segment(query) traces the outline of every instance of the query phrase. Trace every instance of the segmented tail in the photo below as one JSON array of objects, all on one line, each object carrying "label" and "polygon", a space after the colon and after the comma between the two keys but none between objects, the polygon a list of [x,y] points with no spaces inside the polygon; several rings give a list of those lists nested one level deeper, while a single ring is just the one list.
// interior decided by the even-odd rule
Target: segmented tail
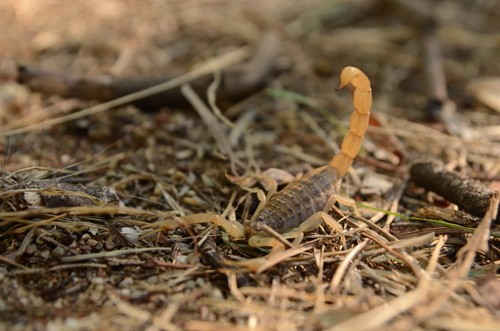
[{"label": "segmented tail", "polygon": [[366,132],[369,121],[370,111],[372,103],[372,97],[370,81],[366,75],[359,69],[354,67],[348,66],[343,69],[340,76],[340,85],[338,91],[350,83],[354,88],[353,97],[354,111],[351,116],[350,123],[350,130],[343,139],[341,146],[341,152],[334,156],[328,166],[336,168],[340,176],[345,175],[352,163],[354,159],[359,153],[364,136]]}]

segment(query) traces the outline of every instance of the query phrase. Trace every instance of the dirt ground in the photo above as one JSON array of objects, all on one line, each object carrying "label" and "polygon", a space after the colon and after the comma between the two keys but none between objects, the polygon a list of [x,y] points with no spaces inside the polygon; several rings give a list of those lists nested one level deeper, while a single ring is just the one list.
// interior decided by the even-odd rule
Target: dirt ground
[{"label": "dirt ground", "polygon": [[[322,0],[288,1],[176,0],[118,1],[2,0],[0,4],[0,188],[0,330],[500,330],[499,225],[494,213],[500,186],[500,2],[494,0],[474,1]],[[334,221],[306,232],[301,242],[283,239],[280,234],[260,234],[280,243],[271,253],[269,247],[251,247],[246,238],[238,238],[217,220],[247,223],[270,194],[310,170],[328,164],[348,132],[353,100],[347,88],[336,93],[340,72],[346,65],[360,68],[371,81],[373,100],[371,119],[360,153],[338,187],[338,195],[355,200],[358,212],[341,204],[328,212]],[[438,162],[436,169],[414,165]],[[154,86],[141,95],[132,92]]]}]

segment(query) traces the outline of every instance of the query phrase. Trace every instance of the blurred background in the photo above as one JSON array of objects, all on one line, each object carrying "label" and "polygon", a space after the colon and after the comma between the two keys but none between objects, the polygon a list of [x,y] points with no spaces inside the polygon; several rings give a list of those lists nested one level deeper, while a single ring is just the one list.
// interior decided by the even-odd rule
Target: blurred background
[{"label": "blurred background", "polygon": [[[436,161],[491,188],[500,188],[500,0],[411,1],[399,0],[84,0],[0,0],[0,168],[16,174],[1,173],[1,189],[36,179],[64,178],[75,183],[114,187],[126,206],[145,212],[128,218],[114,220],[119,229],[138,224],[150,232],[153,213],[174,212],[178,215],[222,211],[233,203],[238,218],[247,209],[244,197],[258,201],[241,186],[259,187],[253,175],[274,167],[292,175],[276,178],[283,181],[329,161],[347,130],[353,100],[348,92],[335,92],[342,68],[349,65],[362,69],[371,80],[374,100],[370,125],[361,152],[341,191],[377,208],[407,215],[427,201],[426,192],[407,185],[409,164],[420,159]],[[173,247],[171,251],[139,254],[138,264],[101,258],[104,266],[50,273],[36,273],[51,262],[58,266],[60,241],[81,253],[111,251],[129,247],[97,215],[85,215],[81,224],[66,216],[59,225],[42,227],[36,234],[50,239],[33,241],[28,250],[24,232],[13,232],[0,238],[0,251],[21,252],[16,261],[31,268],[24,278],[25,267],[14,263],[0,269],[0,316],[21,328],[35,320],[41,330],[47,321],[86,316],[92,328],[124,329],[148,325],[160,311],[168,322],[165,329],[180,330],[192,319],[225,320],[228,310],[215,301],[228,294],[226,279],[209,268],[192,271],[173,265],[192,252],[192,233],[175,231],[179,244],[160,233],[139,240],[143,247]],[[317,329],[336,324],[335,316],[316,314],[316,286],[328,284],[316,281],[315,257],[309,257],[309,267],[290,266],[281,273],[253,275],[264,293],[254,301],[288,315],[265,315],[231,308],[230,323],[251,324],[253,316],[270,329]],[[419,280],[393,255],[383,270],[376,263],[363,277],[365,287],[357,285],[358,276],[350,278],[341,297],[331,294],[325,305],[344,316],[376,307],[415,288]],[[187,81],[207,104],[211,93],[218,98],[211,106],[222,130],[211,131],[178,87]],[[166,93],[142,103],[135,100],[89,112],[94,106],[179,77],[183,79]],[[476,322],[485,314],[464,292],[444,313]],[[293,292],[270,303],[265,299],[277,286]],[[410,324],[399,324],[401,331],[422,322],[410,315],[397,314]],[[6,225],[32,231],[22,217]],[[433,247],[425,246],[425,254],[415,250],[417,258],[427,261]],[[330,276],[341,262],[332,257],[326,272]],[[219,73],[222,78],[216,92],[207,92]],[[174,302],[175,295],[187,298],[186,292],[195,295],[185,303]],[[224,242],[221,249],[234,258],[233,246]],[[173,302],[176,326],[166,317]],[[443,265],[454,264],[454,257],[443,256]],[[213,71],[207,61],[219,60],[219,67]],[[461,239],[449,245],[458,250],[465,241]],[[393,276],[405,268],[408,277]],[[364,209],[366,218],[378,212]],[[434,197],[431,203],[446,203]],[[8,211],[16,205],[4,203]],[[445,329],[444,322],[433,329]]]}]

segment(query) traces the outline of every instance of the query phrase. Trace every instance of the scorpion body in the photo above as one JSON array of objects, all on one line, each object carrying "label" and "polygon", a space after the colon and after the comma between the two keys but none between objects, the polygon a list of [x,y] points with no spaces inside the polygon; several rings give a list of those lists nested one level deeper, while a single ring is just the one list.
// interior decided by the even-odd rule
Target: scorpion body
[{"label": "scorpion body", "polygon": [[[351,116],[350,123],[350,130],[343,139],[340,152],[325,166],[312,170],[299,179],[292,182],[282,190],[274,195],[258,209],[254,216],[245,226],[234,220],[229,220],[219,215],[208,213],[189,215],[182,217],[182,222],[175,219],[163,221],[163,227],[170,229],[175,228],[184,223],[193,224],[210,222],[222,227],[230,237],[237,239],[243,239],[247,237],[250,246],[267,247],[272,247],[279,250],[284,246],[282,242],[262,234],[273,231],[280,233],[284,239],[295,238],[293,242],[300,242],[303,232],[309,231],[324,221],[333,227],[339,227],[330,216],[323,212],[330,208],[335,200],[341,200],[337,193],[337,188],[342,178],[346,174],[354,159],[358,154],[368,125],[372,100],[370,81],[362,71],[354,67],[345,67],[341,73],[339,90],[350,83],[354,88],[353,97],[354,111]],[[254,270],[258,270],[261,260],[241,262],[242,265]],[[347,200],[343,204],[349,204]]]},{"label": "scorpion body", "polygon": [[350,130],[343,140],[340,153],[334,156],[327,166],[313,170],[300,179],[291,183],[279,192],[273,195],[265,205],[252,219],[247,226],[247,232],[253,233],[262,231],[264,224],[281,234],[297,227],[317,212],[323,211],[329,199],[336,195],[338,185],[359,152],[368,125],[372,100],[370,81],[362,71],[354,67],[345,67],[341,74],[341,81],[338,90],[350,84],[354,87],[353,97],[354,111],[351,116],[350,123]]},{"label": "scorpion body", "polygon": [[336,185],[339,181],[340,177],[338,171],[334,167],[327,167],[320,172],[293,182],[288,185],[281,191],[272,196],[263,209],[252,219],[248,225],[247,232],[262,231],[263,223],[279,233],[284,233],[292,229],[297,227],[304,221],[317,212],[323,210],[329,198],[336,193]]}]

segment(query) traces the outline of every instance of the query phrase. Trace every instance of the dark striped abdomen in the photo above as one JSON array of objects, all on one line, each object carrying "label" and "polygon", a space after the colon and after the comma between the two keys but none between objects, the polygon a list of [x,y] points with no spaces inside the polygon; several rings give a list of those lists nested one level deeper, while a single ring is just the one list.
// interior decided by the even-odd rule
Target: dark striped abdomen
[{"label": "dark striped abdomen", "polygon": [[315,213],[324,209],[326,203],[329,197],[335,193],[335,185],[339,180],[336,169],[328,167],[320,172],[306,179],[301,179],[291,183],[281,191],[272,196],[263,209],[252,220],[248,226],[255,231],[261,231],[263,223],[267,225],[279,233],[283,233],[295,228]]}]

